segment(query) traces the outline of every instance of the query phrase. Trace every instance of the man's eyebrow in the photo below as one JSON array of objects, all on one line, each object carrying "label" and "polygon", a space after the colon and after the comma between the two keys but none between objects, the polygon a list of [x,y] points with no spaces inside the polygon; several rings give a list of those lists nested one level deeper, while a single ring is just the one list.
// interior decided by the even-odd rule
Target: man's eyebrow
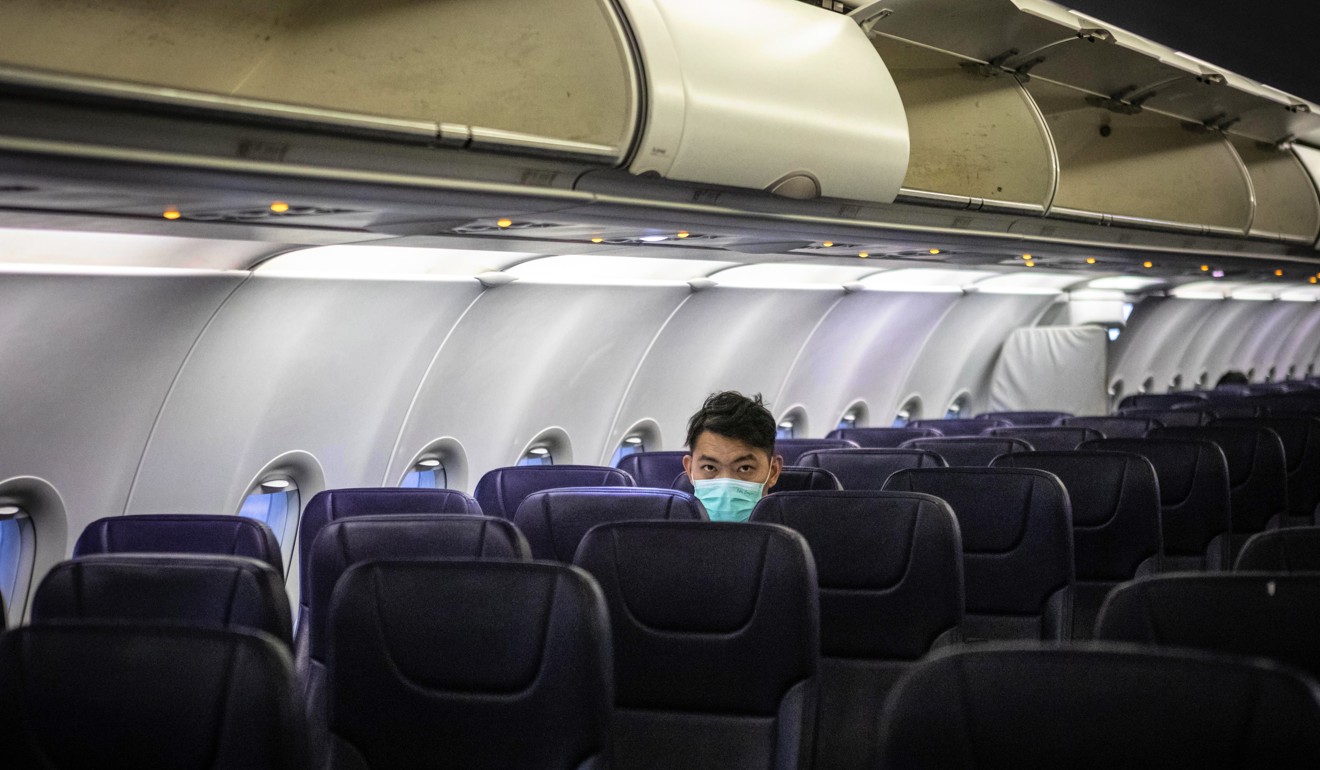
[{"label": "man's eyebrow", "polygon": [[[733,459],[729,464],[732,464],[749,460],[757,459],[754,453],[749,453]],[[697,457],[698,462],[712,462],[717,463],[722,462],[717,458],[703,454]]]}]

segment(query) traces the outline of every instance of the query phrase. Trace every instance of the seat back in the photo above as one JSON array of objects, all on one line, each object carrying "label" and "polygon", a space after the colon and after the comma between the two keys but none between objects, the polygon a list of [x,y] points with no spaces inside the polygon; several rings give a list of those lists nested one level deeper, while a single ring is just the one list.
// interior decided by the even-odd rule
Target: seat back
[{"label": "seat back", "polygon": [[186,769],[245,768],[277,770],[305,767],[305,736],[296,702],[288,649],[264,634],[207,628],[114,623],[71,622],[35,624],[0,634],[0,700],[9,718],[0,721],[0,739],[7,766],[29,768],[121,767]]},{"label": "seat back", "polygon": [[671,489],[582,487],[546,490],[529,495],[519,507],[512,522],[527,538],[532,558],[571,563],[581,540],[592,527],[609,522],[637,520],[672,520],[709,521],[703,505],[690,494]]},{"label": "seat back", "polygon": [[1316,518],[1317,507],[1320,507],[1320,418],[1303,416],[1289,417],[1273,417],[1217,419],[1211,423],[1211,427],[1265,427],[1278,434],[1283,444],[1287,473],[1288,511],[1282,526],[1312,526],[1320,523]]},{"label": "seat back", "polygon": [[926,428],[932,428],[938,430],[944,436],[950,437],[961,436],[978,436],[986,429],[996,427],[1011,427],[1011,423],[1006,420],[994,418],[971,418],[967,419],[933,419],[913,420],[908,423],[909,427]]},{"label": "seat back", "polygon": [[1258,533],[1247,540],[1238,556],[1235,567],[1237,571],[1302,572],[1311,571],[1320,572],[1320,527],[1296,527]]},{"label": "seat back", "polygon": [[1091,638],[1096,616],[1108,592],[1119,583],[1162,570],[1162,549],[1159,490],[1155,471],[1150,462],[1139,454],[1094,451],[1034,452],[1001,456],[992,467],[1033,468],[1053,474],[1062,482],[1069,495],[1072,513],[1075,585],[1072,639]]},{"label": "seat back", "polygon": [[685,451],[648,451],[635,453],[621,457],[616,465],[618,469],[629,474],[639,487],[660,488],[667,488],[674,478],[683,471],[683,457],[689,453]]},{"label": "seat back", "polygon": [[1204,404],[1186,404],[1173,407],[1174,411],[1182,411],[1187,410],[1205,412],[1210,416],[1211,422],[1223,419],[1239,419],[1259,417],[1267,410],[1262,406],[1251,403],[1249,399],[1239,401],[1214,401]]},{"label": "seat back", "polygon": [[790,769],[807,766],[812,741],[820,647],[816,570],[806,542],[794,531],[769,524],[710,522],[622,522],[597,526],[583,539],[575,562],[599,580],[608,605],[614,640],[616,703],[614,746],[617,767],[754,768]]},{"label": "seat back", "polygon": [[1115,589],[1106,601],[1095,631],[1097,639],[1187,648],[1273,658],[1320,676],[1320,574],[1300,575],[1244,573],[1157,576],[1129,582]]},{"label": "seat back", "polygon": [[1123,409],[1116,416],[1127,418],[1138,418],[1151,419],[1160,423],[1164,427],[1188,427],[1204,425],[1208,424],[1214,417],[1212,413],[1199,410],[1149,409]]},{"label": "seat back", "polygon": [[804,467],[822,468],[835,476],[845,490],[882,490],[885,481],[893,472],[907,468],[946,467],[944,459],[934,452],[912,449],[843,449],[809,452],[798,458]]},{"label": "seat back", "polygon": [[619,469],[602,466],[568,465],[550,465],[546,466],[515,466],[495,469],[483,474],[473,493],[484,514],[509,519],[513,516],[521,502],[532,493],[554,488],[594,486],[605,487],[636,487],[635,479]]},{"label": "seat back", "polygon": [[1057,420],[1070,417],[1072,413],[1057,411],[1000,411],[979,414],[977,419],[992,419],[1005,420],[1013,426],[1049,426],[1054,424]]},{"label": "seat back", "polygon": [[986,468],[909,469],[897,472],[886,483],[886,489],[932,495],[947,501],[958,519],[963,544],[966,609],[963,628],[967,640],[1006,639],[1068,640],[1072,627],[1074,569],[1072,521],[1068,496],[1061,482],[1052,474],[1032,469]]},{"label": "seat back", "polygon": [[232,515],[189,515],[157,514],[117,516],[99,519],[88,525],[75,543],[73,555],[77,557],[94,554],[129,553],[185,553],[240,556],[262,560],[283,574],[280,545],[268,526],[256,520]]},{"label": "seat back", "polygon": [[946,502],[926,495],[876,491],[784,493],[760,501],[750,521],[784,525],[802,534],[812,550],[820,592],[821,648],[820,703],[816,727],[814,767],[842,770],[874,767],[877,729],[885,696],[903,671],[937,645],[960,640],[963,600],[961,543],[956,519]]},{"label": "seat back", "polygon": [[[843,488],[839,481],[832,473],[822,468],[784,466],[775,485],[765,492],[768,494],[795,491],[838,490]],[[692,494],[694,490],[691,482],[685,472],[673,480],[672,489]]]},{"label": "seat back", "polygon": [[1087,442],[1079,448],[1083,451],[1127,452],[1143,456],[1153,465],[1158,482],[1161,506],[1161,524],[1165,571],[1221,571],[1231,568],[1231,510],[1227,462],[1221,449],[1213,442],[1182,439],[1105,439]]},{"label": "seat back", "polygon": [[881,767],[962,769],[1002,767],[1198,767],[1311,767],[1320,753],[1320,695],[1314,681],[1299,672],[1263,661],[1110,643],[1075,647],[1028,647],[966,648],[939,654],[918,665],[901,680],[886,706]]},{"label": "seat back", "polygon": [[287,647],[291,645],[291,613],[282,577],[271,565],[256,559],[232,556],[104,554],[85,556],[55,565],[40,583],[33,597],[31,616],[34,623],[57,621],[121,621],[139,624],[177,624],[226,629],[245,629],[267,633]]},{"label": "seat back", "polygon": [[820,450],[858,448],[860,445],[850,440],[833,438],[819,439],[801,438],[803,439],[776,439],[775,444],[775,453],[782,456],[784,466],[797,466],[801,464],[797,461],[803,453]]},{"label": "seat back", "polygon": [[1208,401],[1205,392],[1178,392],[1176,393],[1154,394],[1133,394],[1125,397],[1119,402],[1118,409],[1123,412],[1132,409],[1168,409],[1178,404],[1194,404]]},{"label": "seat back", "polygon": [[1032,451],[1034,447],[1025,441],[1015,438],[980,436],[958,436],[949,437],[914,439],[904,443],[901,448],[922,450],[933,452],[943,458],[950,467],[988,467],[995,457],[1008,453]]},{"label": "seat back", "polygon": [[344,574],[329,612],[333,635],[328,668],[330,768],[460,767],[465,768],[550,768],[573,770],[605,767],[608,760],[613,695],[610,634],[604,602],[597,584],[580,569],[556,564],[459,560],[446,562],[370,561],[356,564]]},{"label": "seat back", "polygon": [[1117,416],[1082,416],[1065,418],[1056,423],[1061,426],[1087,428],[1096,431],[1102,435],[1092,438],[1143,438],[1148,431],[1158,427],[1163,427],[1163,423],[1153,418]]},{"label": "seat back", "polygon": [[827,438],[838,438],[852,441],[862,448],[896,448],[909,439],[942,436],[941,432],[933,428],[893,427],[858,428],[836,429],[827,434]]},{"label": "seat back", "polygon": [[1102,434],[1090,428],[1059,426],[1030,426],[1028,427],[996,428],[988,429],[983,435],[1001,438],[1015,438],[1025,441],[1037,451],[1072,451],[1085,441],[1103,438]]},{"label": "seat back", "polygon": [[1235,553],[1250,535],[1263,530],[1276,528],[1285,522],[1288,510],[1286,464],[1282,442],[1278,435],[1268,428],[1248,427],[1199,427],[1195,428],[1165,428],[1152,431],[1152,438],[1185,438],[1211,441],[1223,449],[1228,465],[1230,488],[1233,548]]}]

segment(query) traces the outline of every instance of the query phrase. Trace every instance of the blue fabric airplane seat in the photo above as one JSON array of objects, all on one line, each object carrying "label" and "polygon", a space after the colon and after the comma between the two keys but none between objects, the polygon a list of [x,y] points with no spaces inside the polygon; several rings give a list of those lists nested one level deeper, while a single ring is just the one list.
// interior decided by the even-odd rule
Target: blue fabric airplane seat
[{"label": "blue fabric airplane seat", "polygon": [[1142,438],[1151,430],[1165,425],[1161,422],[1153,418],[1118,416],[1080,416],[1061,419],[1055,424],[1066,427],[1090,428],[1102,435],[1092,438]]},{"label": "blue fabric airplane seat", "polygon": [[820,620],[815,565],[805,540],[793,530],[768,524],[713,522],[618,522],[594,527],[581,542],[575,562],[599,581],[608,605],[614,643],[616,702],[613,767],[619,770],[674,768],[698,770],[769,768],[788,770],[809,766],[816,702]]},{"label": "blue fabric airplane seat", "polygon": [[995,458],[1003,454],[1018,452],[1033,451],[1033,446],[1027,442],[1016,438],[980,436],[955,436],[947,437],[914,439],[904,443],[901,448],[922,450],[933,452],[942,457],[950,467],[988,467]]},{"label": "blue fabric airplane seat", "polygon": [[638,452],[622,457],[615,466],[631,476],[639,487],[668,488],[673,479],[683,471],[683,457],[687,455],[687,451],[650,451],[646,452]]},{"label": "blue fabric airplane seat", "polygon": [[692,495],[680,491],[667,489],[578,487],[547,490],[532,494],[523,501],[514,516],[513,523],[526,537],[530,547],[532,558],[571,563],[581,540],[592,527],[609,522],[637,520],[672,520],[709,521],[704,506]]},{"label": "blue fabric airplane seat", "polygon": [[832,473],[846,490],[881,490],[886,479],[896,471],[907,468],[946,467],[944,459],[934,452],[912,449],[886,449],[865,448],[861,449],[840,449],[808,452],[798,459],[803,466],[821,468]]},{"label": "blue fabric airplane seat", "polygon": [[1071,413],[1059,411],[1000,411],[998,412],[989,412],[978,415],[977,419],[995,419],[1004,420],[1017,427],[1038,426],[1052,426],[1057,420],[1072,417]]},{"label": "blue fabric airplane seat", "polygon": [[269,564],[252,558],[234,556],[103,554],[84,556],[55,565],[39,584],[32,601],[31,616],[34,623],[69,620],[88,621],[122,621],[146,625],[175,623],[205,627],[254,630],[267,633],[287,647],[291,645],[291,612],[282,576]]},{"label": "blue fabric airplane seat", "polygon": [[297,672],[303,691],[313,738],[313,757],[319,760],[326,720],[324,683],[327,659],[332,641],[329,637],[329,610],[338,580],[354,564],[365,561],[387,559],[435,560],[456,558],[506,560],[530,560],[530,552],[526,541],[510,521],[493,517],[444,514],[383,514],[342,519],[331,522],[324,527],[311,547],[307,578],[309,590],[304,596],[305,610],[297,635],[295,649]]},{"label": "blue fabric airplane seat", "polygon": [[1320,418],[1304,416],[1280,417],[1240,418],[1217,419],[1211,423],[1211,427],[1265,427],[1278,434],[1283,444],[1286,464],[1288,499],[1288,511],[1281,526],[1312,526],[1320,523],[1315,516],[1320,505]]},{"label": "blue fabric airplane seat", "polygon": [[1295,527],[1258,533],[1247,540],[1238,557],[1234,570],[1241,571],[1302,572],[1312,571],[1320,572],[1320,527]]},{"label": "blue fabric airplane seat", "polygon": [[821,688],[813,766],[841,770],[874,768],[881,712],[885,696],[901,674],[934,647],[961,640],[960,628],[963,612],[962,550],[956,517],[944,501],[926,495],[876,491],[786,493],[769,497],[758,503],[750,521],[786,525],[806,538],[816,562],[821,614]]},{"label": "blue fabric airplane seat", "polygon": [[[775,485],[766,491],[766,494],[793,491],[828,490],[838,490],[843,488],[838,479],[830,472],[822,468],[784,466]],[[674,479],[671,486],[672,489],[692,494],[694,490],[691,482],[685,472]]]},{"label": "blue fabric airplane seat", "polygon": [[1251,534],[1285,525],[1288,512],[1287,485],[1287,466],[1282,442],[1278,434],[1268,428],[1248,427],[1198,427],[1157,429],[1149,435],[1153,438],[1180,438],[1212,441],[1222,449],[1228,464],[1232,526],[1232,542],[1234,555]]},{"label": "blue fabric airplane seat", "polygon": [[195,515],[155,514],[108,517],[94,521],[85,528],[75,544],[73,553],[75,557],[93,554],[126,553],[185,553],[244,556],[261,560],[283,573],[281,550],[273,532],[263,522],[233,515]]},{"label": "blue fabric airplane seat", "polygon": [[0,635],[0,706],[9,718],[0,721],[0,738],[6,766],[16,768],[169,768],[173,770],[213,770],[220,768],[283,770],[306,767],[306,737],[295,695],[288,647],[262,633],[181,626],[115,623],[53,622],[18,628]]},{"label": "blue fabric airplane seat", "polygon": [[1052,426],[1027,426],[1025,427],[997,428],[988,429],[983,435],[992,437],[1021,439],[1029,444],[1037,451],[1073,451],[1084,441],[1102,438],[1102,434],[1092,429],[1080,427]]},{"label": "blue fabric airplane seat", "polygon": [[1176,405],[1204,403],[1208,401],[1208,396],[1203,392],[1175,392],[1177,393],[1154,394],[1133,394],[1125,397],[1119,402],[1118,411],[1123,412],[1132,409],[1169,409]]},{"label": "blue fabric airplane seat", "polygon": [[1086,639],[1092,636],[1096,616],[1108,592],[1117,585],[1137,577],[1160,572],[1163,568],[1159,489],[1155,470],[1149,461],[1137,454],[1092,451],[1018,453],[997,458],[993,467],[1032,468],[1051,473],[1062,482],[1069,495],[1072,513],[1075,584],[1072,639]]},{"label": "blue fabric airplane seat", "polygon": [[943,435],[940,431],[930,428],[863,427],[857,428],[836,429],[827,434],[827,438],[838,438],[852,441],[862,448],[897,448],[905,441],[915,438],[935,437]]},{"label": "blue fabric airplane seat", "polygon": [[1117,413],[1117,417],[1151,419],[1159,422],[1164,427],[1192,427],[1206,425],[1215,418],[1212,413],[1200,410],[1182,409],[1155,409],[1131,408],[1121,410]]},{"label": "blue fabric airplane seat", "polygon": [[807,452],[820,450],[858,448],[858,444],[850,440],[837,438],[815,439],[804,438],[800,439],[775,439],[775,453],[782,456],[784,466],[800,466],[798,459]]},{"label": "blue fabric airplane seat", "polygon": [[1160,576],[1133,581],[1116,588],[1106,600],[1096,630],[1095,638],[1272,658],[1305,670],[1312,676],[1320,676],[1320,575],[1241,573]]},{"label": "blue fabric airplane seat", "polygon": [[458,560],[454,561],[366,561],[353,566],[342,576],[329,609],[329,768],[336,770],[449,767],[471,770],[603,770],[609,763],[613,698],[609,621],[600,589],[585,572],[562,564]]},{"label": "blue fabric airplane seat", "polygon": [[1093,643],[1071,647],[990,645],[940,651],[905,675],[886,704],[880,766],[889,770],[929,768],[964,770],[995,768],[1313,768],[1320,753],[1320,693],[1314,680],[1297,670],[1264,660],[1112,643]]},{"label": "blue fabric airplane seat", "polygon": [[474,495],[486,515],[511,519],[521,502],[532,493],[554,488],[596,486],[601,487],[635,487],[636,483],[629,474],[618,469],[604,466],[566,465],[548,465],[544,466],[517,466],[498,468],[485,473],[478,482]]},{"label": "blue fabric airplane seat", "polygon": [[908,427],[919,428],[931,428],[937,430],[944,436],[950,437],[961,436],[979,436],[985,429],[997,427],[1011,427],[1011,423],[1007,420],[995,418],[968,418],[964,419],[925,419],[913,420],[908,423]]},{"label": "blue fabric airplane seat", "polygon": [[1134,453],[1146,458],[1155,470],[1160,496],[1164,570],[1169,571],[1221,571],[1231,568],[1231,514],[1228,467],[1222,450],[1213,442],[1182,439],[1118,439],[1093,440],[1082,445],[1081,450]]},{"label": "blue fabric airplane seat", "polygon": [[888,490],[921,493],[941,498],[949,504],[958,520],[962,541],[965,584],[964,636],[968,641],[1016,639],[1065,640],[1071,637],[1074,587],[1073,536],[1071,511],[1068,495],[1057,476],[1034,469],[985,468],[907,469],[893,474],[885,485]]}]

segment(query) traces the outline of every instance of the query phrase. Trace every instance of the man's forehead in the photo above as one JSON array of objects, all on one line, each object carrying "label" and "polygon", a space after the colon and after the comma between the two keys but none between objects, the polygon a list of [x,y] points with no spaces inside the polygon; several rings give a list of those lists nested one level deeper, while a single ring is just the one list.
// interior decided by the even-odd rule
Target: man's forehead
[{"label": "man's forehead", "polygon": [[744,441],[709,431],[704,431],[698,435],[692,451],[693,457],[706,456],[716,459],[728,461],[746,457],[752,457],[758,459],[767,459],[769,454],[765,450],[759,449]]}]

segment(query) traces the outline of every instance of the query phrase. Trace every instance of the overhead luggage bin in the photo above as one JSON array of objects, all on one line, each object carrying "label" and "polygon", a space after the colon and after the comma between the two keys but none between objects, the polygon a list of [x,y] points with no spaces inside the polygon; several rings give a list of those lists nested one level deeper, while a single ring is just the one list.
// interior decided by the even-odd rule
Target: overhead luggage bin
[{"label": "overhead luggage bin", "polygon": [[767,0],[620,0],[642,56],[647,98],[646,124],[629,171],[675,180],[764,190],[793,199],[828,197],[874,202],[892,202],[902,182],[908,159],[908,130],[903,106],[888,70],[858,26],[845,16],[803,3]]},{"label": "overhead luggage bin", "polygon": [[1277,239],[1281,241],[1309,244],[1315,241],[1320,228],[1320,203],[1315,186],[1294,150],[1262,143],[1242,137],[1230,135],[1229,140],[1241,159],[1249,175],[1255,202],[1254,214],[1249,233],[1256,237]]}]

